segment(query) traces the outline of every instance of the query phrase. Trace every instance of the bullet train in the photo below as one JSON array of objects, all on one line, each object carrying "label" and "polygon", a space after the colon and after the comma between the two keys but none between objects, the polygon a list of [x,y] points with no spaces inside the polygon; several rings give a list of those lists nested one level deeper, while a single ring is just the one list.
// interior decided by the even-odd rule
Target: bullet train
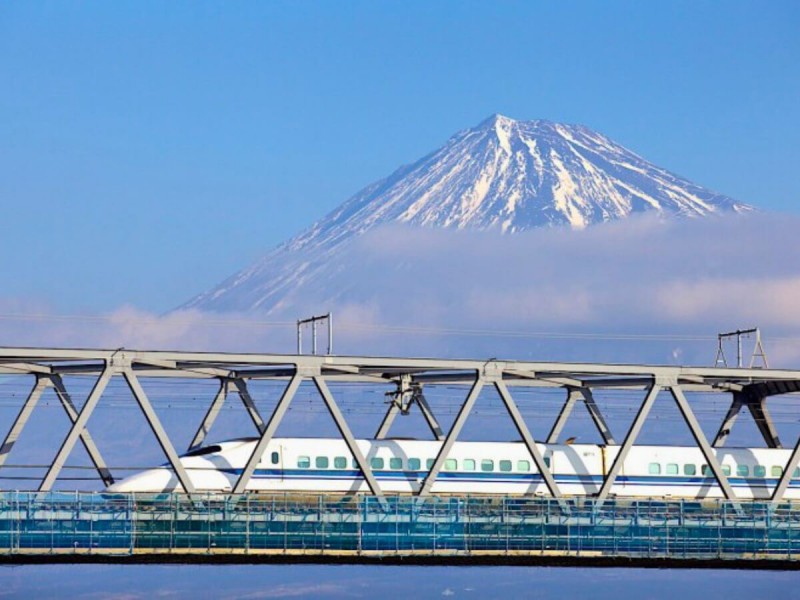
[{"label": "bullet train", "polygon": [[[369,493],[368,485],[344,441],[340,439],[304,438],[273,438],[263,453],[246,490],[253,493],[293,492],[306,493]],[[532,494],[547,496],[549,492],[523,442],[455,442],[431,490],[433,494],[517,495]],[[724,498],[699,448],[673,446],[633,446],[610,492],[621,497]],[[366,458],[382,491],[389,494],[412,494],[418,492],[443,442],[402,439],[381,440],[357,440],[358,447]],[[584,444],[536,444],[564,496],[591,496],[597,494],[621,447]],[[789,459],[790,450],[757,448],[717,448],[715,454],[736,496],[743,499],[769,498],[778,482]],[[180,459],[197,492],[230,492],[255,448],[256,438],[243,438],[204,446],[183,455]],[[134,474],[105,488],[108,494],[133,492],[152,493],[180,491],[181,487],[171,467],[164,465]],[[800,499],[800,469],[795,469],[784,497],[788,499]]]}]

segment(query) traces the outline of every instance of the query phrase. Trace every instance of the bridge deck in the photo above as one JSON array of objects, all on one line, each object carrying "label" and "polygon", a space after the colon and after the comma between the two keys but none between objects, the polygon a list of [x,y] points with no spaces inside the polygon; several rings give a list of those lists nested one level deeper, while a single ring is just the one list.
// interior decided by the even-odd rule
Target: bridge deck
[{"label": "bridge deck", "polygon": [[612,499],[600,506],[595,501],[571,499],[565,505],[549,498],[491,497],[389,497],[384,503],[373,497],[344,498],[327,496],[205,497],[177,495],[104,497],[93,493],[0,493],[0,553],[5,560],[23,562],[31,558],[59,560],[91,556],[144,558],[248,557],[248,561],[292,556],[336,560],[399,558],[436,561],[449,558],[513,562],[528,558],[688,561],[735,561],[766,569],[777,563],[800,567],[800,503],[743,502],[737,505],[724,501],[641,501]]}]

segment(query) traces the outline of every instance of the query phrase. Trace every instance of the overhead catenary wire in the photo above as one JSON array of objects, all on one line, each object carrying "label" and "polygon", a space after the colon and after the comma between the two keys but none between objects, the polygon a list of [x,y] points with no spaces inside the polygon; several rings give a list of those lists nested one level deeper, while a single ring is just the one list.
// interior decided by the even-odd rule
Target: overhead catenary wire
[{"label": "overhead catenary wire", "polygon": [[[584,331],[511,330],[461,327],[440,327],[416,325],[397,325],[374,323],[352,322],[341,320],[337,323],[337,331],[363,331],[438,336],[461,336],[495,338],[528,338],[574,340],[617,341],[696,342],[717,341],[717,335],[689,333],[631,333]],[[296,321],[271,320],[233,317],[228,318],[171,315],[165,316],[139,316],[107,314],[95,315],[79,314],[17,313],[0,313],[0,320],[17,321],[39,321],[105,323],[157,324],[166,323],[219,327],[235,325],[265,328],[296,327]],[[800,336],[770,336],[769,344],[800,344]]]}]

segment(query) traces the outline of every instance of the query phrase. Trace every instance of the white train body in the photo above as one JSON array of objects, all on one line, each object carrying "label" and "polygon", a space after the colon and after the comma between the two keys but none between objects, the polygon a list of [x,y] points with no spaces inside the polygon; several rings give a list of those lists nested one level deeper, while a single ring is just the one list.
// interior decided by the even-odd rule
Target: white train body
[{"label": "white train body", "polygon": [[[268,445],[247,486],[248,492],[369,493],[368,485],[343,440],[314,438],[274,438]],[[455,442],[431,490],[435,494],[455,494],[550,495],[524,443],[519,442]],[[634,446],[629,452],[610,493],[621,497],[724,498],[700,450],[692,447],[664,446]],[[412,494],[418,491],[441,447],[442,441],[390,440],[357,440],[383,492],[391,494]],[[596,494],[619,452],[620,447],[582,444],[560,445],[536,443],[562,493],[567,496],[591,496]],[[770,498],[792,451],[781,449],[743,448],[718,448],[715,453],[737,497],[744,499]],[[252,439],[240,439],[209,445],[181,457],[181,461],[196,490],[203,492],[226,492],[232,489],[250,457],[256,442]],[[106,489],[108,493],[142,492],[153,493],[178,491],[182,488],[168,464],[120,480]],[[784,497],[788,499],[800,499],[800,472],[796,470]]]}]

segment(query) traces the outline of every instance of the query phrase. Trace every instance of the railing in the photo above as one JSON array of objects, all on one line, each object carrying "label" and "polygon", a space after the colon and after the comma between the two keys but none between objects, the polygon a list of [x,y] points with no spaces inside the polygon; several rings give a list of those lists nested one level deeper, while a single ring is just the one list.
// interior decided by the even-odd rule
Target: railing
[{"label": "railing", "polygon": [[0,494],[0,552],[7,555],[64,553],[105,554],[214,552],[273,553],[303,551],[331,555],[353,554],[502,555],[547,554],[678,559],[767,559],[796,560],[800,552],[800,503],[742,503],[737,507],[725,501],[671,501],[610,499],[598,509],[591,499],[571,500],[566,507],[549,498],[487,497],[389,497],[383,502],[374,497],[290,496],[250,496],[116,495],[110,498],[96,493],[70,493],[4,492]]}]

